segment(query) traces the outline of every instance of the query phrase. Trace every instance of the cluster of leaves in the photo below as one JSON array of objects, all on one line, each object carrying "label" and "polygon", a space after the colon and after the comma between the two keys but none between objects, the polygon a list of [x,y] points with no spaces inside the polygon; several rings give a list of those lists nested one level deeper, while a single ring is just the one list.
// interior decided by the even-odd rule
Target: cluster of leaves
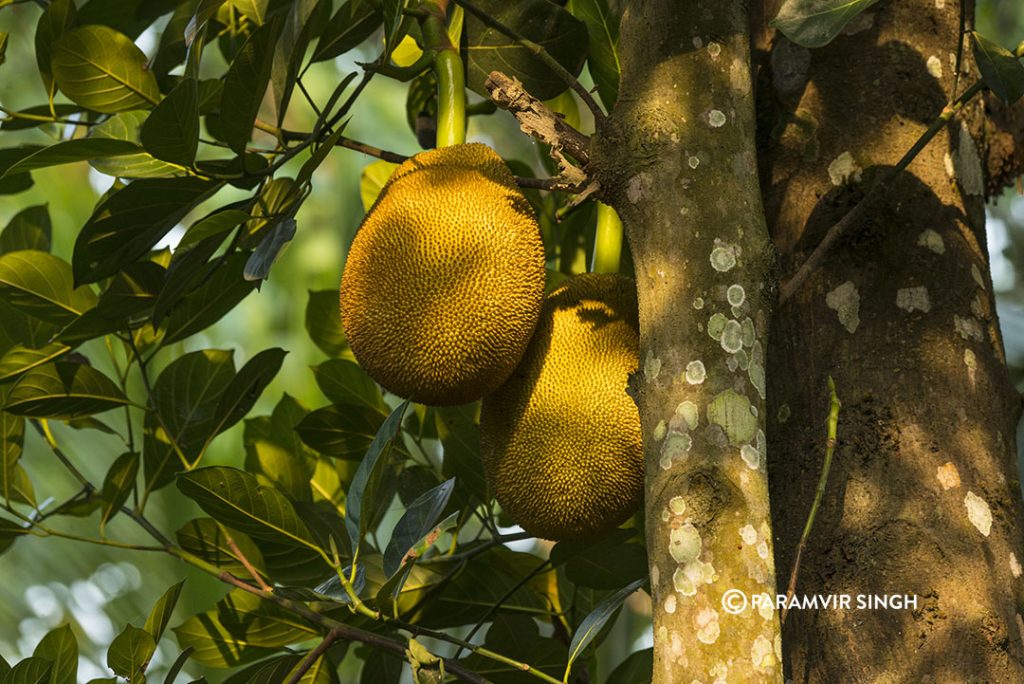
[{"label": "cluster of leaves", "polygon": [[[69,516],[96,519],[99,543],[164,551],[235,586],[217,605],[170,628],[181,648],[165,680],[172,683],[184,667],[240,668],[229,682],[338,682],[338,666],[350,648],[362,662],[362,682],[396,682],[403,662],[396,652],[346,637],[317,652],[310,649],[338,623],[404,647],[419,681],[436,681],[443,664],[410,635],[431,636],[439,645],[452,631],[488,627],[483,643],[464,643],[450,661],[496,682],[522,680],[521,662],[552,681],[570,677],[607,635],[611,619],[645,574],[645,552],[635,530],[621,530],[596,545],[557,544],[547,559],[510,549],[497,529],[503,521],[487,491],[477,452],[477,406],[435,409],[387,399],[352,359],[339,324],[336,291],[311,291],[306,310],[307,334],[328,357],[311,371],[328,404],[311,410],[285,393],[268,415],[249,415],[282,366],[286,351],[273,348],[254,353],[238,368],[233,350],[202,349],[174,355],[171,348],[216,324],[266,279],[279,252],[297,234],[296,214],[311,192],[314,173],[334,146],[345,146],[344,117],[374,74],[410,79],[408,109],[417,116],[430,110],[433,91],[417,25],[402,9],[418,3],[383,0],[255,0],[54,1],[44,6],[32,41],[41,85],[39,105],[2,113],[0,133],[30,144],[0,145],[0,194],[15,195],[32,187],[36,170],[81,161],[112,181],[76,235],[70,261],[53,252],[50,210],[45,204],[22,209],[0,233],[0,497],[0,553],[27,536],[65,536],[60,523]],[[603,0],[503,2],[479,0],[483,12],[549,50],[574,75],[588,62],[604,103],[612,105],[618,88],[617,15]],[[565,85],[525,48],[475,16],[466,16],[457,33],[471,89],[482,94],[484,75],[500,67],[579,118]],[[108,648],[107,665],[119,679],[142,682],[183,587],[168,589],[143,626],[128,625]],[[77,675],[77,644],[71,627],[62,626],[47,634],[32,656],[12,665],[0,658],[0,682],[74,682]],[[110,454],[104,481],[91,484],[60,449],[52,424],[110,434],[124,441],[124,452]],[[551,259],[566,271],[576,268],[593,223],[593,208],[579,209],[568,222],[556,222],[557,198],[530,194],[544,217]],[[310,100],[300,80],[309,68],[381,39],[384,53],[362,73],[346,76],[322,107]],[[58,457],[82,486],[73,498],[53,505],[38,496],[24,461]],[[145,517],[152,493],[170,485],[204,512],[166,536]],[[241,422],[245,455],[238,467],[203,464],[213,440]],[[642,681],[651,667],[649,650],[626,660],[609,682]],[[317,118],[308,133],[284,128],[300,91]],[[117,516],[129,523],[156,548],[105,537]],[[154,25],[163,27],[150,58],[134,42]],[[48,448],[26,454],[26,431],[37,430]],[[173,250],[155,247],[175,228],[183,233]],[[9,44],[24,38],[0,33],[0,66]],[[375,192],[373,166],[364,178],[364,194]],[[516,164],[522,176],[534,175],[530,164]]]}]

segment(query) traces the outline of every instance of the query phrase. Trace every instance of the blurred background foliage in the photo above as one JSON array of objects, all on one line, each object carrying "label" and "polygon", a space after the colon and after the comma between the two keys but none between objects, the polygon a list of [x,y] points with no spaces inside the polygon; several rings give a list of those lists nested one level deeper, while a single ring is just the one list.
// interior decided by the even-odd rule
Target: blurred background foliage
[{"label": "blurred background foliage", "polygon": [[[155,599],[183,576],[187,580],[173,625],[183,617],[209,608],[225,591],[218,581],[158,554],[150,556],[52,538],[43,543],[32,538],[16,545],[0,559],[4,580],[0,587],[0,653],[10,661],[29,655],[46,631],[69,620],[77,624],[81,655],[79,680],[108,675],[103,653],[125,622],[142,623]],[[310,340],[304,324],[309,293],[337,289],[347,248],[364,213],[360,192],[361,171],[375,159],[338,148],[313,177],[313,193],[297,214],[298,234],[276,264],[269,280],[212,328],[172,346],[163,363],[200,348],[234,349],[238,367],[256,351],[276,346],[289,351],[283,367],[251,415],[268,414],[285,392],[310,408],[325,404],[309,368],[327,358]],[[993,275],[1009,363],[1019,387],[1024,387],[1024,196],[1012,188],[989,207],[988,233]],[[47,204],[53,222],[53,253],[69,259],[76,233],[112,180],[82,163],[35,171],[35,187],[21,195],[0,196],[0,227],[26,206]],[[345,135],[404,155],[421,149],[406,116],[407,84],[376,78],[354,107]],[[26,2],[0,11],[0,30],[12,34],[0,78],[0,104],[13,110],[28,107],[46,99],[36,72],[31,38],[41,9]],[[601,650],[601,663],[590,681],[597,681],[631,652],[650,645],[649,599],[641,592],[631,598]],[[467,139],[492,144],[506,159],[517,160],[545,176],[543,150],[519,132],[511,116],[471,117]],[[118,438],[93,431],[77,431],[54,423],[55,438],[90,480],[101,482],[113,455],[123,450]],[[1024,4],[1018,0],[978,0],[977,25],[979,32],[1010,47],[1024,37]],[[360,70],[356,62],[371,61],[380,49],[375,43],[312,67],[303,79],[314,101],[324,102],[344,75]],[[172,531],[201,511],[172,488],[158,491],[149,510],[155,524]],[[46,495],[62,501],[78,489],[55,459],[28,457],[22,461],[35,482],[46,483]],[[244,453],[241,422],[213,444],[205,463],[242,466]],[[293,130],[310,130],[316,114],[297,96],[284,125]],[[157,679],[178,653],[165,639],[154,658],[151,672]],[[136,43],[149,55],[155,52],[166,19],[140,35]],[[39,129],[5,134],[5,145],[46,142]],[[41,437],[29,430],[24,451],[30,456],[48,450]],[[69,519],[68,529],[92,532],[96,521]],[[185,670],[218,682],[220,674],[190,665]],[[131,524],[122,518],[111,522],[112,537]],[[530,541],[516,544],[518,550],[545,552]],[[246,193],[230,190],[222,194],[225,203]],[[171,248],[182,232],[176,228],[165,244]],[[103,357],[97,354],[89,358],[105,371]],[[204,64],[205,68],[223,69],[224,64]]]}]

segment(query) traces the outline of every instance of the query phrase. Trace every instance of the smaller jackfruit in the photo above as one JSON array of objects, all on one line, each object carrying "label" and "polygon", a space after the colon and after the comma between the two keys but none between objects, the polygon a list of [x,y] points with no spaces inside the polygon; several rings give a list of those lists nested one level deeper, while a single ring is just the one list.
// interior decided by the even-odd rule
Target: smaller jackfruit
[{"label": "smaller jackfruit", "polygon": [[526,198],[521,194],[508,167],[495,152],[483,144],[466,144],[422,152],[402,163],[385,184],[354,239],[344,269],[340,297],[342,323],[354,355],[365,371],[386,389],[402,397],[433,405],[451,405],[474,401],[497,388],[512,372],[527,346],[539,316],[545,280],[544,250],[537,222]]},{"label": "smaller jackfruit", "polygon": [[506,512],[529,533],[552,540],[591,538],[618,526],[637,510],[642,494],[644,474],[640,419],[636,405],[626,391],[629,374],[638,368],[639,346],[637,305],[633,280],[619,274],[587,274],[574,277],[551,292],[545,300],[537,330],[519,366],[500,388],[483,400],[481,415],[481,453],[489,486]]}]

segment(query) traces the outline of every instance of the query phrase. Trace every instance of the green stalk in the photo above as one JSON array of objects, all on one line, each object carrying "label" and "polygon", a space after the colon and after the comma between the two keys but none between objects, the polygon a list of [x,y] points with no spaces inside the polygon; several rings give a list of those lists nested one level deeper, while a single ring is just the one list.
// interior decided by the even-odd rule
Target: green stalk
[{"label": "green stalk", "polygon": [[465,143],[466,137],[466,116],[465,77],[462,61],[457,49],[448,34],[445,18],[448,0],[433,0],[424,3],[422,9],[426,12],[420,22],[424,41],[424,50],[434,52],[434,69],[438,84],[437,147],[443,147]]},{"label": "green stalk", "polygon": [[623,225],[616,211],[610,206],[597,202],[597,219],[594,251],[590,271],[596,273],[617,273],[620,267],[623,239]]}]

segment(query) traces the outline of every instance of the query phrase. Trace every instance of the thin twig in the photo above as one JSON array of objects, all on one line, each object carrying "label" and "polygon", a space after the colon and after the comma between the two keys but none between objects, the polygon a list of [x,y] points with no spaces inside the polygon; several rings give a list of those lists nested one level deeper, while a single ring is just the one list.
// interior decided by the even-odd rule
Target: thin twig
[{"label": "thin twig", "polygon": [[251,562],[238,546],[230,534],[226,533],[226,541],[232,552],[250,575],[257,583],[263,591],[272,592],[272,587],[269,586],[263,578],[261,573],[253,566]]},{"label": "thin twig", "polygon": [[286,684],[299,684],[305,674],[312,666],[323,655],[333,642],[342,636],[338,630],[332,628],[315,648],[309,651],[306,656],[294,671]]},{"label": "thin twig", "polygon": [[829,412],[827,419],[827,435],[825,456],[811,509],[797,548],[786,594],[786,600],[783,606],[780,617],[780,623],[784,625],[788,610],[789,602],[795,592],[802,553],[805,547],[825,490],[836,444],[837,426],[841,403],[836,392],[834,380],[830,375],[827,382],[830,395]]},{"label": "thin twig", "polygon": [[542,46],[526,38],[511,28],[492,17],[468,0],[453,0],[459,5],[475,16],[486,25],[511,38],[528,51],[543,62],[550,69],[577,94],[592,113],[596,122],[600,123],[608,117],[587,89]]}]

